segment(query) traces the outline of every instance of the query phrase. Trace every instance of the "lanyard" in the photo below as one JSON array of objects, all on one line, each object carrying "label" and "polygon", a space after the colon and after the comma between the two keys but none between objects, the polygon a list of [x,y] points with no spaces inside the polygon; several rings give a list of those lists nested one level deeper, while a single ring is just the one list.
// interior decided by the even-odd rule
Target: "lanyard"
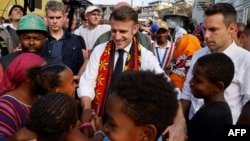
[{"label": "lanyard", "polygon": [[165,48],[165,52],[164,53],[162,61],[160,58],[159,51],[159,49],[158,51],[159,47],[156,48],[157,57],[161,67],[163,67],[163,64],[165,60],[168,49],[169,48]]}]

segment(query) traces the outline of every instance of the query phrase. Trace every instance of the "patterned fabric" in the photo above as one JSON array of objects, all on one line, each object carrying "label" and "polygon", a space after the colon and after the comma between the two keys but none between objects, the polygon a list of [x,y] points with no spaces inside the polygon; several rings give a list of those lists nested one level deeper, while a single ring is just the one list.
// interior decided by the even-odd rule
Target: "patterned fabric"
[{"label": "patterned fabric", "polygon": [[187,34],[182,37],[177,41],[175,50],[174,51],[173,58],[171,66],[171,71],[169,75],[170,78],[175,85],[176,87],[180,88],[180,90],[182,89],[184,84],[185,78],[190,66],[190,64],[193,54],[201,48],[200,42],[199,42],[198,38],[190,34]]},{"label": "patterned fabric", "polygon": [[3,136],[8,137],[12,135],[17,131],[24,126],[29,116],[30,107],[32,106],[25,105],[16,100],[15,98],[9,95],[5,95],[1,97],[0,98],[0,136]]},{"label": "patterned fabric", "polygon": [[[96,95],[93,102],[92,101],[92,106],[99,116],[103,114],[108,94],[108,90],[110,86],[111,83],[113,70],[114,66],[114,62],[115,50],[116,50],[114,42],[112,40],[108,42],[106,47],[102,55],[101,55],[99,67],[98,71],[98,75],[96,81],[96,86],[95,91]],[[127,57],[125,65],[123,68],[123,71],[130,70],[140,70],[141,62],[141,49],[136,39],[134,37],[133,41],[132,46]]]}]

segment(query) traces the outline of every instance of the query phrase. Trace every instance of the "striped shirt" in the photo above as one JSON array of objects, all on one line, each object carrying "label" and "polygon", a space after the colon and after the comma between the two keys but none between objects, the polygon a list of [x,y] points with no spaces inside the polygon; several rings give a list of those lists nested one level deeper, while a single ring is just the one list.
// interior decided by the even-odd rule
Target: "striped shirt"
[{"label": "striped shirt", "polygon": [[8,137],[12,135],[26,124],[27,119],[28,119],[31,106],[24,104],[12,96],[8,95],[3,95],[5,96],[0,97],[0,136],[4,137]]}]

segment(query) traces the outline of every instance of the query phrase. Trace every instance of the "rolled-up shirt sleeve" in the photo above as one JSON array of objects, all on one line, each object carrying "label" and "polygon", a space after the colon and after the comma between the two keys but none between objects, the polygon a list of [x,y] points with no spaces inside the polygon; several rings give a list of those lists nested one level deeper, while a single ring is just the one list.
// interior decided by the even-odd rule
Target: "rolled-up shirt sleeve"
[{"label": "rolled-up shirt sleeve", "polygon": [[84,96],[90,97],[93,100],[95,98],[95,94],[96,80],[98,73],[100,59],[101,55],[105,49],[106,43],[102,43],[104,44],[101,44],[94,49],[90,57],[90,59],[87,65],[85,72],[81,75],[79,84],[79,88],[77,90],[78,97],[80,98]]}]

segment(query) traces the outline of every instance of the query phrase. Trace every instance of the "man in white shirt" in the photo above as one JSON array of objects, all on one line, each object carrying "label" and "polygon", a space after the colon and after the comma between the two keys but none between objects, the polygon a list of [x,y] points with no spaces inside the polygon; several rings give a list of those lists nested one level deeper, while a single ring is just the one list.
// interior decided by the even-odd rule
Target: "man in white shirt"
[{"label": "man in white shirt", "polygon": [[[110,21],[111,25],[111,38],[113,39],[105,43],[99,45],[95,47],[90,57],[90,59],[85,72],[81,77],[78,92],[78,97],[80,98],[82,107],[84,111],[83,118],[83,126],[89,124],[92,112],[91,107],[99,116],[103,116],[105,109],[106,100],[109,96],[109,89],[111,85],[115,82],[115,76],[117,76],[116,71],[121,62],[118,60],[122,59],[122,66],[121,71],[132,70],[151,70],[157,73],[164,73],[159,64],[154,54],[139,44],[134,36],[138,30],[138,15],[136,11],[132,8],[128,6],[124,6],[116,10],[115,9],[111,15]],[[180,126],[174,129],[181,129],[185,128],[185,125],[181,124],[186,122],[185,121],[178,119],[179,118],[183,119],[182,113],[178,111],[179,117],[178,115],[176,121]],[[181,134],[185,136],[183,132]]]},{"label": "man in white shirt", "polygon": [[204,26],[204,36],[207,47],[205,47],[200,50],[194,55],[192,59],[191,66],[188,73],[181,96],[183,109],[183,110],[186,115],[188,110],[190,106],[189,119],[191,119],[195,113],[200,108],[203,103],[203,100],[194,98],[190,90],[189,83],[192,77],[192,72],[193,66],[197,59],[202,56],[206,54],[212,53],[223,52],[231,58],[234,63],[235,67],[235,74],[231,84],[225,91],[224,96],[230,107],[232,114],[234,124],[237,120],[241,111],[242,106],[248,101],[250,100],[250,82],[248,79],[250,76],[250,70],[249,72],[250,66],[250,53],[235,44],[232,37],[235,31],[236,25],[236,12],[234,8],[231,4],[225,3],[218,3],[208,8],[205,12],[205,16],[203,24]]},{"label": "man in white shirt", "polygon": [[[157,60],[153,53],[149,51],[145,48],[138,44],[137,40],[134,40],[134,34],[138,31],[138,26],[137,24],[138,20],[137,13],[132,13],[128,16],[129,15],[122,15],[121,10],[116,10],[119,12],[114,12],[111,16],[111,21],[110,19],[112,30],[112,40],[108,42],[99,45],[95,47],[90,57],[90,59],[85,72],[81,77],[79,86],[78,95],[81,99],[83,106],[84,104],[84,109],[91,108],[91,104],[92,100],[96,97],[96,82],[98,78],[100,72],[98,72],[102,67],[106,69],[105,66],[112,63],[112,68],[106,68],[109,69],[113,69],[113,71],[115,67],[115,63],[117,60],[119,55],[117,50],[120,49],[124,50],[123,61],[124,66],[123,71],[128,69],[128,67],[135,69],[140,69],[147,70],[147,69],[156,71],[156,73],[163,73],[165,72],[161,69]],[[134,12],[133,8],[127,7],[122,7],[124,11],[122,12]],[[107,58],[102,58],[103,54],[108,51],[110,51]],[[108,50],[107,49],[109,44],[113,46]],[[129,61],[129,58],[133,58],[135,59]],[[120,20],[118,16],[123,16]],[[132,66],[129,66],[131,61],[132,61]],[[129,64],[124,64],[128,62]],[[106,87],[108,88],[108,84]],[[137,59],[142,58],[139,60]]]},{"label": "man in white shirt", "polygon": [[79,35],[83,37],[85,41],[86,47],[87,52],[88,50],[88,55],[89,55],[95,43],[99,36],[108,31],[110,31],[111,28],[110,25],[104,24],[101,25],[100,23],[102,16],[102,9],[96,6],[88,6],[85,12],[85,17],[87,21],[87,27],[82,29],[79,33]]},{"label": "man in white shirt", "polygon": [[168,73],[169,69],[169,65],[173,55],[174,49],[175,48],[174,43],[168,40],[169,34],[168,36],[169,29],[167,23],[168,22],[162,21],[159,24],[159,28],[157,32],[156,33],[156,42],[153,43],[153,49],[154,53],[157,58],[159,63],[160,63],[161,68],[165,70],[166,73]]}]

